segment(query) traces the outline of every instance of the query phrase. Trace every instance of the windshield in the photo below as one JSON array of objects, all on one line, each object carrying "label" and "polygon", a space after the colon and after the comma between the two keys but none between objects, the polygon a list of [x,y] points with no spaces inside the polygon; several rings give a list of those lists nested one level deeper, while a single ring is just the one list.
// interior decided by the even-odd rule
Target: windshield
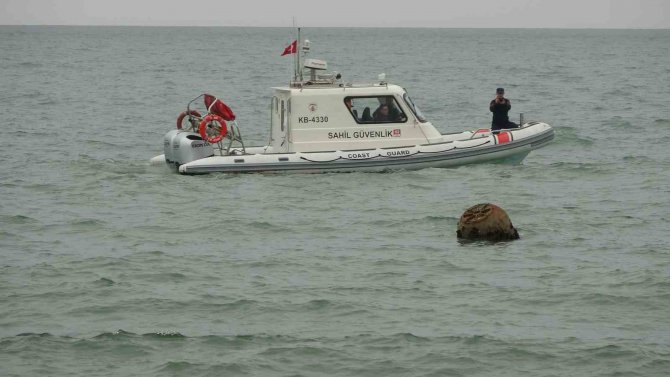
[{"label": "windshield", "polygon": [[384,96],[349,97],[345,97],[344,103],[354,117],[357,123],[369,123],[373,124],[390,123],[403,123],[407,121],[407,117],[394,97],[389,94]]},{"label": "windshield", "polygon": [[405,101],[417,118],[420,122],[425,122],[427,121],[425,117],[419,108],[416,106],[407,93],[405,93],[404,96]]}]

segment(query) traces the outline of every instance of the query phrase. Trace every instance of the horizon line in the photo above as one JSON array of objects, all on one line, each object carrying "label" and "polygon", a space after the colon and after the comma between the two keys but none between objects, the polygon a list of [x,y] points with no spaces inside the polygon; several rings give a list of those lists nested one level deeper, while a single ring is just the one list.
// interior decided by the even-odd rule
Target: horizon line
[{"label": "horizon line", "polygon": [[[670,30],[670,27],[572,27],[568,26],[556,27],[520,27],[500,26],[496,27],[486,26],[464,26],[460,27],[438,26],[406,26],[400,25],[398,26],[300,26],[300,28],[322,29],[329,28],[348,28],[371,29],[470,29],[482,29],[493,30],[498,29],[521,30]],[[179,28],[278,28],[291,29],[295,27],[291,26],[259,25],[148,25],[126,24],[0,24],[0,26],[22,26],[53,27],[127,27],[150,28],[170,27]]]}]

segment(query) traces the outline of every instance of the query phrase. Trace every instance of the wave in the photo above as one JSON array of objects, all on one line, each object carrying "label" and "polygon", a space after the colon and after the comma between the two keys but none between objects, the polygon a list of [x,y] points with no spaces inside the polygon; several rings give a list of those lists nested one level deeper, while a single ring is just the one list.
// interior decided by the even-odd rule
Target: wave
[{"label": "wave", "polygon": [[313,299],[299,306],[307,310],[321,310],[330,308],[334,305],[332,301],[325,299]]},{"label": "wave", "polygon": [[283,233],[288,231],[289,230],[284,227],[280,226],[264,221],[252,221],[246,224],[249,228],[261,231],[269,231],[279,233]]},{"label": "wave", "polygon": [[199,363],[183,361],[169,361],[162,364],[154,370],[161,375],[167,374],[180,376],[182,375],[191,374],[207,376],[222,376],[234,374],[241,374],[248,375],[251,369],[248,365],[237,363],[220,363],[212,365],[209,363]]},{"label": "wave", "polygon": [[52,337],[55,336],[47,332],[43,333],[36,333],[29,332],[25,333],[21,333],[16,335],[18,337]]},{"label": "wave", "polygon": [[[92,340],[135,339],[181,341],[201,341],[208,344],[230,344],[231,342],[254,343],[269,345],[276,344],[286,345],[291,344],[302,344],[318,342],[326,342],[333,343],[342,342],[362,345],[415,344],[427,344],[432,343],[441,344],[480,345],[511,346],[518,346],[532,341],[527,342],[507,339],[487,334],[434,335],[428,335],[410,331],[392,333],[384,335],[365,332],[356,334],[324,338],[316,337],[302,337],[280,334],[259,333],[255,334],[229,334],[188,336],[178,331],[161,331],[137,333],[120,329],[113,331],[107,331],[87,337],[82,337],[63,335],[58,335],[48,332],[25,332],[10,336],[0,338],[0,342],[4,342],[18,338],[28,338],[70,341]],[[624,346],[608,345],[601,345],[591,348],[582,348],[583,351],[608,353],[613,350],[621,350]],[[582,341],[579,337],[555,338],[556,343],[565,343],[574,345]]]},{"label": "wave", "polygon": [[27,61],[25,62],[21,62],[15,65],[18,67],[24,69],[29,69],[40,68],[44,66],[43,64],[38,62]]},{"label": "wave", "polygon": [[23,215],[1,215],[0,220],[7,225],[33,225],[41,223],[39,220],[29,216]]},{"label": "wave", "polygon": [[[404,331],[386,334],[362,333],[321,337],[301,337],[261,333],[256,334],[187,336],[179,332],[159,331],[140,334],[118,330],[84,338],[58,336],[48,333],[24,333],[0,340],[8,355],[47,354],[71,355],[78,358],[88,355],[114,360],[140,357],[144,364],[160,375],[201,375],[258,374],[279,375],[288,366],[302,370],[317,365],[327,375],[395,375],[400,371],[400,375],[440,375],[447,365],[451,375],[466,375],[475,366],[490,370],[502,368],[510,372],[519,372],[512,363],[523,362],[525,369],[529,366],[539,368],[569,360],[571,364],[601,368],[612,363],[631,362],[644,368],[639,375],[656,375],[668,365],[667,355],[662,350],[663,344],[628,342],[611,338],[596,342],[574,337],[565,337],[520,339],[515,336],[497,336],[485,334],[431,335],[431,332]],[[141,374],[141,369],[134,369],[135,374]]]},{"label": "wave", "polygon": [[183,339],[188,338],[182,334],[178,332],[175,332],[167,331],[165,332],[155,332],[142,334],[142,337],[146,338],[155,339]]},{"label": "wave", "polygon": [[97,219],[93,219],[88,218],[84,219],[80,219],[72,220],[68,222],[69,225],[75,227],[91,228],[104,227],[107,223],[104,221]]},{"label": "wave", "polygon": [[188,337],[176,331],[161,331],[138,334],[136,333],[125,331],[121,329],[111,332],[104,332],[94,336],[89,339],[111,339],[134,338],[138,338],[162,340],[187,339]]},{"label": "wave", "polygon": [[587,163],[565,162],[556,162],[548,165],[549,167],[557,169],[557,174],[561,172],[581,173],[588,174],[608,174],[617,167],[613,164],[609,163],[608,164],[602,163]]},{"label": "wave", "polygon": [[51,98],[43,98],[45,99],[40,99],[36,101],[36,104],[41,106],[52,105],[56,105],[60,103],[61,103],[61,101]]},{"label": "wave", "polygon": [[92,337],[92,339],[99,339],[114,338],[133,337],[138,335],[136,334],[131,332],[127,332],[121,329],[111,332],[107,332],[101,333]]},{"label": "wave", "polygon": [[630,348],[621,345],[613,344],[607,344],[605,345],[583,349],[580,350],[580,353],[584,356],[580,357],[587,360],[600,359],[613,359],[620,360],[623,358],[637,358],[640,356],[638,352]]},{"label": "wave", "polygon": [[407,188],[412,190],[413,191],[419,190],[429,192],[433,190],[434,190],[434,186],[433,186],[427,182],[425,182],[427,183],[422,185],[414,183],[408,183]]},{"label": "wave", "polygon": [[114,280],[106,278],[103,277],[95,281],[94,284],[100,287],[104,287],[111,286],[115,285],[116,283]]},{"label": "wave", "polygon": [[430,223],[435,222],[439,223],[444,222],[458,222],[459,218],[460,217],[448,216],[443,216],[429,215],[419,219],[421,221],[425,221]]},{"label": "wave", "polygon": [[611,294],[596,292],[590,292],[577,295],[574,300],[583,304],[586,303],[593,307],[603,306],[604,307],[617,307],[628,306],[637,308],[640,310],[648,310],[652,311],[657,310],[663,310],[664,305],[663,302],[666,298],[659,294],[659,301],[646,299],[648,297],[637,297]]},{"label": "wave", "polygon": [[245,343],[254,342],[259,342],[264,344],[273,343],[290,343],[307,341],[306,339],[296,338],[290,336],[265,334],[213,335],[189,336],[183,334],[177,331],[161,331],[142,333],[136,333],[119,329],[115,331],[107,331],[88,337],[76,337],[65,335],[56,335],[49,332],[24,332],[11,336],[0,338],[0,342],[9,342],[16,341],[22,338],[47,339],[54,341],[88,341],[109,340],[138,339],[154,340],[158,341],[167,340],[173,341],[178,340],[186,341],[191,340],[200,340],[207,343],[229,344],[232,342],[241,342]]},{"label": "wave", "polygon": [[244,310],[248,310],[255,307],[258,307],[260,303],[258,301],[249,299],[239,299],[231,302],[217,303],[210,303],[204,304],[200,303],[201,306],[210,307],[217,310],[221,311]]},{"label": "wave", "polygon": [[625,162],[635,164],[640,164],[647,165],[655,161],[651,158],[647,156],[641,155],[625,155],[627,156],[623,156],[622,160]]},{"label": "wave", "polygon": [[177,272],[164,272],[160,273],[147,274],[143,276],[147,281],[158,282],[173,282],[187,279],[187,276],[181,273]]},{"label": "wave", "polygon": [[403,228],[409,223],[413,223],[423,225],[441,226],[445,223],[456,223],[460,217],[433,215],[428,215],[412,219],[404,218],[400,215],[398,219],[389,219],[387,217],[370,221],[369,224],[375,227],[392,229]]},{"label": "wave", "polygon": [[634,128],[632,123],[629,121],[623,118],[617,116],[612,118],[608,120],[604,120],[602,123],[603,126],[614,128],[616,129],[629,130]]}]

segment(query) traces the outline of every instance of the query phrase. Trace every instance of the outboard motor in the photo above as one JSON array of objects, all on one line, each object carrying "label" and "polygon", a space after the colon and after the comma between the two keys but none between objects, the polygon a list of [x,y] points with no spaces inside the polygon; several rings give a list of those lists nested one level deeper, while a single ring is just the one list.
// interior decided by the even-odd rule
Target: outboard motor
[{"label": "outboard motor", "polygon": [[168,132],[164,137],[164,151],[165,161],[168,165],[172,165],[174,163],[173,146],[173,140],[176,135],[185,131],[179,129],[175,129]]},{"label": "outboard motor", "polygon": [[[214,155],[214,150],[211,144],[206,141],[198,134],[191,132],[186,132],[182,131],[174,135],[170,142],[171,146],[171,155],[172,163],[177,166],[193,161],[204,158],[209,157]],[[168,154],[166,150],[166,162]]]}]

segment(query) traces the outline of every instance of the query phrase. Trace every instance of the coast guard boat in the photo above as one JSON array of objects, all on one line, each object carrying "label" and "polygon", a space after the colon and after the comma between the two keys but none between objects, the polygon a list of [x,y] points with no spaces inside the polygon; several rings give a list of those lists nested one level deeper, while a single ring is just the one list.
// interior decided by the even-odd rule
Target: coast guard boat
[{"label": "coast guard boat", "polygon": [[[270,139],[267,145],[250,147],[245,145],[234,113],[224,102],[209,94],[204,94],[191,101],[177,119],[177,129],[170,130],[164,137],[164,153],[151,159],[152,164],[166,164],[182,174],[264,172],[327,172],[380,171],[434,167],[450,167],[472,163],[501,162],[519,163],[533,150],[547,145],[555,136],[551,126],[542,122],[526,122],[518,128],[495,131],[485,128],[474,129],[456,133],[442,134],[429,122],[402,87],[387,83],[381,74],[375,82],[368,84],[342,83],[340,74],[326,73],[327,65],[325,61],[305,58],[311,46],[307,39],[302,46],[302,57],[296,53],[296,67],[293,79],[287,87],[275,87],[270,108]],[[193,106],[202,97],[206,110],[201,113]]]}]

